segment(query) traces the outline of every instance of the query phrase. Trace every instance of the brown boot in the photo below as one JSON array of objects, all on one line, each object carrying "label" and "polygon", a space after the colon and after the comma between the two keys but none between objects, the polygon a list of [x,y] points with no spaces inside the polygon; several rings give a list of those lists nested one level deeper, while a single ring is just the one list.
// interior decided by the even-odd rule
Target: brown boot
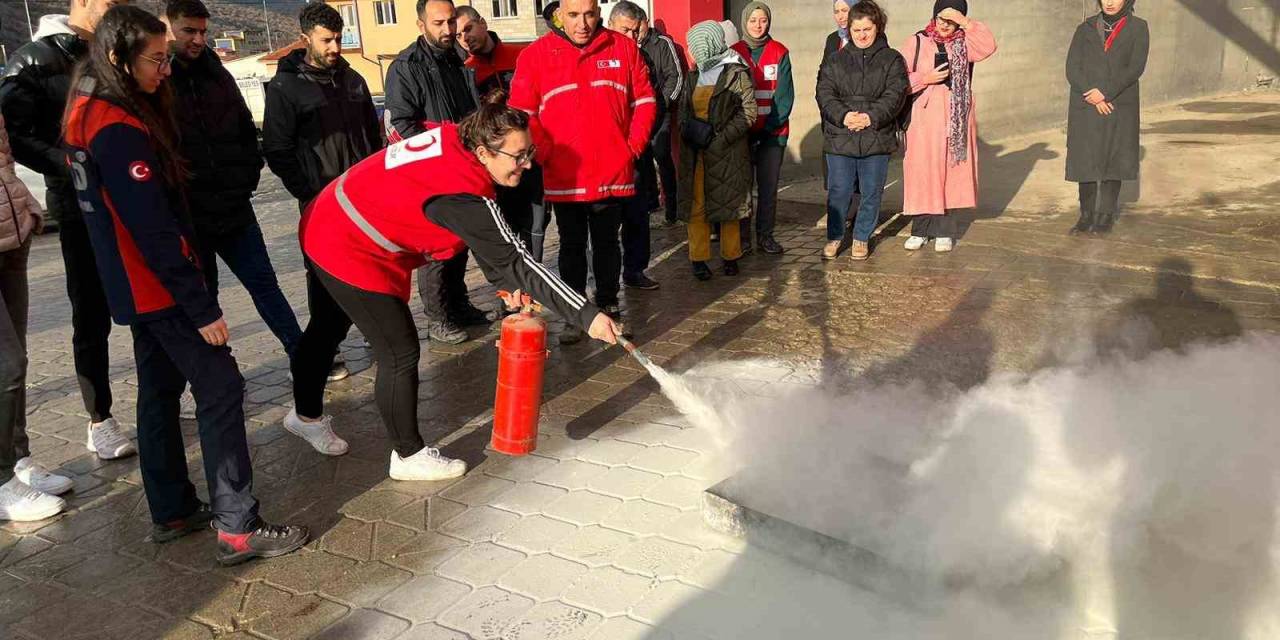
[{"label": "brown boot", "polygon": [[869,255],[869,243],[861,241],[854,240],[851,247],[850,254],[850,259],[857,261],[863,261],[868,259]]}]

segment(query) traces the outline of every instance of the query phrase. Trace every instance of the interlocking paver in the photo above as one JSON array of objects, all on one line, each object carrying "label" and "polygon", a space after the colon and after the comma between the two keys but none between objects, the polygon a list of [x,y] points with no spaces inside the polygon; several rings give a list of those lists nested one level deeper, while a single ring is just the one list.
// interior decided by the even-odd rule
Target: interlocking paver
[{"label": "interlocking paver", "polygon": [[439,617],[438,623],[465,632],[476,640],[498,640],[501,636],[501,632],[535,606],[534,600],[493,587],[487,587],[472,593]]},{"label": "interlocking paver", "polygon": [[607,565],[618,551],[634,541],[635,537],[626,533],[596,526],[589,526],[581,529],[575,534],[551,548],[553,553],[595,567]]},{"label": "interlocking paver", "polygon": [[673,508],[642,500],[633,500],[625,503],[619,508],[610,513],[601,523],[605,526],[641,536],[648,535],[656,535],[664,532],[669,524],[680,516],[680,511]]},{"label": "interlocking paver", "polygon": [[[628,460],[627,464],[631,467],[663,475],[675,474],[692,463],[700,454],[667,446],[656,446],[647,449]],[[674,438],[664,440],[668,442]]]},{"label": "interlocking paver", "polygon": [[472,542],[482,542],[492,540],[515,525],[520,519],[519,515],[486,506],[470,509],[440,526],[438,530],[442,533]]},{"label": "interlocking paver", "polygon": [[499,577],[524,560],[526,554],[489,543],[481,543],[466,548],[455,556],[439,566],[436,571],[439,575],[477,587],[494,584]]},{"label": "interlocking paver", "polygon": [[664,479],[643,493],[643,499],[685,511],[701,508],[703,491],[708,487],[706,482],[678,476],[671,476]]},{"label": "interlocking paver", "polygon": [[697,548],[660,538],[651,537],[638,540],[618,552],[613,561],[615,565],[627,571],[661,579],[669,579],[677,577],[690,569],[698,563],[703,552]]},{"label": "interlocking paver", "polygon": [[352,612],[314,637],[317,640],[390,640],[401,635],[410,625],[407,621],[380,612],[367,609],[359,609]]},{"label": "interlocking paver", "polygon": [[519,483],[515,487],[499,496],[493,501],[492,506],[526,516],[539,513],[550,504],[568,493],[565,489],[537,483],[531,481]]},{"label": "interlocking paver", "polygon": [[395,640],[472,640],[469,636],[458,631],[430,623],[415,626],[402,634]]},{"label": "interlocking paver", "polygon": [[520,483],[531,481],[549,468],[555,466],[559,460],[536,454],[517,457],[511,456],[500,456],[493,458],[477,469],[488,475]]},{"label": "interlocking paver", "polygon": [[653,582],[650,578],[626,573],[614,567],[600,567],[592,570],[578,578],[565,593],[563,598],[564,602],[595,611],[607,617],[625,614],[633,606],[641,601],[653,586]]},{"label": "interlocking paver", "polygon": [[539,604],[503,630],[501,636],[502,640],[540,640],[553,638],[557,640],[585,640],[604,619],[597,614],[557,602]]},{"label": "interlocking paver", "polygon": [[588,484],[588,488],[592,491],[624,499],[642,494],[662,480],[660,475],[627,467],[611,468],[607,473],[591,480]]},{"label": "interlocking paver", "polygon": [[575,533],[579,527],[569,523],[541,516],[530,516],[522,519],[514,526],[497,537],[496,543],[528,553],[538,553],[546,550]]},{"label": "interlocking paver", "polygon": [[534,479],[538,482],[571,490],[585,489],[592,480],[608,472],[609,468],[605,466],[584,462],[580,460],[571,459],[562,461],[557,465],[548,469]]},{"label": "interlocking paver", "polygon": [[319,588],[320,593],[330,599],[357,607],[370,607],[381,598],[414,577],[412,573],[380,562],[363,562],[356,565]]},{"label": "interlocking paver", "polygon": [[377,607],[387,612],[417,623],[433,620],[442,612],[471,592],[472,588],[465,584],[432,575],[425,575],[416,577],[394,589],[379,602]]},{"label": "interlocking paver", "polygon": [[311,637],[343,617],[349,612],[347,608],[314,595],[296,596],[262,583],[251,584],[241,611],[237,616],[237,623],[244,628],[270,638],[283,640],[296,638],[301,639]]},{"label": "interlocking paver", "polygon": [[634,605],[630,611],[630,615],[643,622],[652,625],[658,625],[667,620],[682,607],[686,606],[697,598],[704,596],[706,592],[700,589],[674,581],[666,581],[659,584],[650,591],[644,599]]},{"label": "interlocking paver", "polygon": [[587,491],[572,491],[546,506],[543,510],[544,514],[555,518],[564,520],[580,525],[589,525],[598,523],[622,506],[623,500]]},{"label": "interlocking paver", "polygon": [[672,640],[673,636],[667,631],[655,628],[627,617],[614,617],[606,620],[596,629],[590,639],[595,640]]},{"label": "interlocking paver", "polygon": [[516,482],[482,474],[473,474],[441,492],[440,496],[471,506],[490,505],[505,492],[516,486]]},{"label": "interlocking paver", "polygon": [[529,558],[502,576],[497,585],[508,590],[522,594],[541,601],[556,599],[581,575],[589,569],[587,566],[548,554],[541,554]]},{"label": "interlocking paver", "polygon": [[389,516],[415,501],[415,497],[392,491],[371,491],[352,498],[340,511],[349,517],[370,522],[387,520]]},{"label": "interlocking paver", "polygon": [[583,450],[579,455],[582,460],[589,462],[613,467],[623,465],[630,459],[644,450],[645,446],[610,438],[602,440],[594,446]]}]

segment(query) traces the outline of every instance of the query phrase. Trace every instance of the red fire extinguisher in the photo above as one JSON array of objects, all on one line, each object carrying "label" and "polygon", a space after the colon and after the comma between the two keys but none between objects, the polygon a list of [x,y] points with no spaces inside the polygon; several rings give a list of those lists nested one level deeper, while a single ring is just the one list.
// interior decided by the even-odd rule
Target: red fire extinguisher
[{"label": "red fire extinguisher", "polygon": [[[546,321],[536,313],[542,308],[527,295],[521,295],[521,312],[507,317],[502,323],[500,339],[496,346],[500,350],[491,447],[495,450],[510,455],[525,455],[535,449],[546,358]],[[510,294],[498,292],[504,298]]]}]

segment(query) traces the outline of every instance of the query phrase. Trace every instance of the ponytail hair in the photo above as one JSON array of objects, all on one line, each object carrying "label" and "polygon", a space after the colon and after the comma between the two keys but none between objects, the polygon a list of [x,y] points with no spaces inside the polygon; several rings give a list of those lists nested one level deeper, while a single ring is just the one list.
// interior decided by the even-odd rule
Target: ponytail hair
[{"label": "ponytail hair", "polygon": [[529,115],[506,104],[507,94],[501,89],[494,89],[484,96],[478,109],[463,119],[458,125],[460,138],[467,149],[472,151],[483,146],[492,150],[500,148],[505,137],[512,131],[526,131],[529,127]]},{"label": "ponytail hair", "polygon": [[870,19],[877,29],[877,35],[884,35],[887,24],[887,15],[883,9],[873,0],[859,0],[850,8],[850,23],[854,20],[863,18]]}]

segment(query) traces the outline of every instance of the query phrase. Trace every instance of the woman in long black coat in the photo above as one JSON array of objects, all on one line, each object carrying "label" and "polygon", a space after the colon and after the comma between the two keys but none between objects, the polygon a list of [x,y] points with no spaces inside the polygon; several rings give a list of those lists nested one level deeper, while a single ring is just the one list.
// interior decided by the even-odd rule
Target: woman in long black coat
[{"label": "woman in long black coat", "polygon": [[1079,183],[1081,217],[1070,233],[1109,233],[1115,223],[1122,180],[1137,180],[1139,170],[1140,92],[1139,80],[1145,69],[1149,46],[1148,23],[1133,14],[1135,0],[1098,0],[1100,13],[1086,19],[1076,30],[1067,56],[1066,73],[1070,86],[1068,123],[1066,180]]}]

